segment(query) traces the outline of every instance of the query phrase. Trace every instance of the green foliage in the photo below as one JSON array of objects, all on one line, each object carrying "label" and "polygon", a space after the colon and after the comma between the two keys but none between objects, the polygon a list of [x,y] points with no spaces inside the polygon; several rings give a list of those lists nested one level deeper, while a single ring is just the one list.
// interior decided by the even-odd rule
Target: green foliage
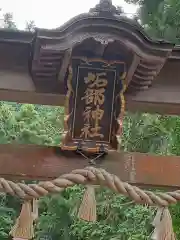
[{"label": "green foliage", "polygon": [[10,30],[15,29],[13,30],[17,29],[16,25],[13,20],[13,14],[11,13],[6,13],[5,15],[4,13],[4,18],[5,28],[8,29],[12,29]]},{"label": "green foliage", "polygon": [[[74,187],[63,193],[63,196],[55,196],[42,199],[41,206],[43,210],[41,214],[37,228],[38,237],[49,235],[54,239],[76,239],[81,240],[90,238],[103,240],[114,239],[148,239],[149,236],[152,230],[150,223],[154,214],[154,210],[149,208],[136,205],[132,202],[128,202],[125,198],[117,195],[108,190],[98,190],[96,195],[98,206],[97,205],[98,222],[94,223],[87,223],[78,219],[77,218],[77,210],[80,203],[80,196],[82,196],[82,189],[79,187]],[[138,220],[135,223],[134,219]]]},{"label": "green foliage", "polygon": [[140,7],[138,13],[139,19],[144,28],[148,34],[152,37],[163,39],[173,42],[178,43],[180,43],[180,1],[178,0],[127,0],[127,2],[137,4],[139,4]]},{"label": "green foliage", "polygon": [[[153,218],[155,209],[141,206],[133,204],[130,200],[106,190],[97,189],[98,219],[98,223],[87,223],[77,219],[77,211],[81,201],[83,193],[83,188],[76,186],[65,191],[58,195],[42,198],[40,204],[40,216],[37,224],[36,239],[41,239],[45,236],[49,236],[53,239],[63,239],[68,240],[75,239],[82,240],[90,238],[94,240],[98,239],[103,240],[109,239],[140,240],[144,240],[148,239],[152,231],[151,223]],[[0,143],[15,142],[23,144],[27,143],[51,145],[59,145],[61,140],[61,133],[63,130],[63,118],[64,112],[63,108],[56,107],[29,105],[31,104],[24,105],[13,103],[2,103],[0,105]],[[158,154],[179,154],[179,148],[180,138],[178,134],[180,127],[180,121],[178,117],[159,116],[147,114],[126,114],[124,121],[124,128],[121,148],[126,151],[131,151],[150,152]],[[0,198],[0,239],[4,240],[8,238],[8,234],[11,227],[20,210],[20,204],[19,200],[13,197],[2,195]],[[174,215],[174,227],[179,237],[180,233],[178,228],[180,220],[180,207],[178,205],[172,208]]]},{"label": "green foliage", "polygon": [[28,21],[30,22],[26,22],[26,25],[25,30],[28,31],[33,32],[35,29],[35,22],[33,21]]},{"label": "green foliage", "polygon": [[122,148],[126,151],[130,151],[145,152],[160,154],[167,154],[171,153],[172,149],[172,141],[168,141],[172,138],[173,131],[172,133],[172,129],[168,124],[169,118],[165,117],[147,114],[127,114],[124,120],[124,129],[122,142],[121,144]]},{"label": "green foliage", "polygon": [[71,221],[72,223],[71,217],[69,212],[70,204],[66,199],[61,196],[54,196],[50,197],[46,197],[42,202],[43,208],[44,211],[42,211],[39,223],[37,227],[37,238],[40,239],[44,236],[50,236],[54,239],[63,239],[67,240],[70,239],[70,227]]},{"label": "green foliage", "polygon": [[61,140],[61,133],[63,129],[63,108],[54,107],[48,107],[44,108],[41,106],[37,107],[33,105],[21,105],[17,107],[17,105],[10,105],[3,102],[0,106],[1,115],[0,113],[0,143],[6,143],[13,142],[33,144],[34,143],[41,145],[56,145],[60,144]]},{"label": "green foliage", "polygon": [[[98,223],[87,223],[77,219],[77,212],[83,193],[83,189],[77,185],[57,195],[42,198],[40,202],[40,216],[36,228],[36,239],[43,239],[43,237],[51,237],[51,239],[80,240],[92,239],[93,240],[144,240],[149,239],[152,231],[151,223],[156,209],[142,206],[136,205],[128,199],[113,193],[108,190],[97,189],[97,197]],[[63,130],[63,116],[64,112],[63,108],[55,107],[28,105],[24,105],[13,103],[6,103],[2,102],[0,105],[0,144],[15,142],[23,144],[31,143],[42,145],[59,145],[61,141],[61,134]],[[180,126],[180,117],[161,116],[146,114],[126,114],[124,121],[124,127],[123,136],[121,142],[121,150],[130,151],[148,152],[157,154],[176,155],[180,155],[180,138],[179,134]],[[164,38],[179,43],[180,41],[180,0],[126,0],[130,3],[139,4],[140,8],[138,14],[141,23],[149,35],[153,37]],[[20,211],[20,203],[19,199],[1,194],[0,199],[0,239],[4,240],[8,239],[9,230]],[[179,204],[171,208],[174,226],[177,235],[177,239],[180,238],[180,206]],[[14,29],[17,28],[13,21],[13,17],[11,13],[4,14],[4,21],[7,28]],[[27,23],[26,30],[30,31],[34,30],[34,21]]]}]

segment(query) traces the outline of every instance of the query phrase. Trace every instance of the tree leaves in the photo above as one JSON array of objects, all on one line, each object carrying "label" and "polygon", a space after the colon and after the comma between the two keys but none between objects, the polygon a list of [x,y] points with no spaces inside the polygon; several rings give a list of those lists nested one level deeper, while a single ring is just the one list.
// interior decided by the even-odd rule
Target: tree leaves
[{"label": "tree leaves", "polygon": [[180,1],[178,0],[139,0],[141,1],[136,0],[132,1],[127,0],[127,2],[136,3],[134,4],[139,4],[140,8],[139,7],[138,13],[139,19],[146,32],[153,38],[158,38],[167,40],[176,43],[180,43]]},{"label": "tree leaves", "polygon": [[[124,197],[115,194],[108,190],[100,189],[96,190],[98,222],[93,224],[84,222],[77,219],[77,211],[83,195],[82,187],[76,186],[66,190],[60,195],[46,197],[40,200],[40,216],[37,226],[36,239],[67,239],[65,240],[76,239],[81,240],[88,239],[99,240],[120,239],[141,240],[148,239],[152,230],[151,222],[154,214],[154,209],[137,205]],[[0,139],[1,143],[11,142],[56,145],[59,146],[63,129],[64,108],[58,107],[52,107],[26,104],[0,103]],[[162,116],[146,114],[136,114],[126,113],[123,124],[124,128],[121,149],[127,151],[132,151],[149,152],[159,154],[180,154],[179,146],[180,142],[179,132],[180,126],[180,121],[179,117]],[[20,207],[20,201],[14,197],[2,195],[0,198],[0,223],[1,227],[0,232],[0,239],[8,239],[8,233],[13,222],[18,214]],[[174,223],[179,225],[179,216],[175,213]],[[179,211],[179,205],[171,210],[178,213]],[[176,233],[180,234],[178,229]]]},{"label": "tree leaves", "polygon": [[[37,226],[36,239],[63,239],[68,240],[72,239],[83,240],[89,239],[96,240],[144,240],[149,239],[152,229],[151,223],[155,209],[136,205],[124,197],[115,194],[107,190],[98,189],[96,196],[97,197],[98,223],[87,223],[77,219],[77,209],[83,192],[81,187],[76,186],[65,191],[60,195],[46,197],[40,200],[40,217]],[[24,105],[13,103],[6,103],[2,102],[0,105],[0,144],[17,142],[23,144],[27,143],[59,146],[63,129],[63,121],[64,109],[60,107],[46,107],[28,104]],[[121,147],[121,150],[145,152],[170,155],[171,154],[180,155],[180,118],[176,117],[162,116],[146,114],[133,114],[127,113],[124,122],[124,128]],[[140,8],[138,14],[141,23],[147,32],[151,37],[164,38],[171,41],[180,43],[180,0],[126,0],[130,3],[139,4]],[[4,240],[9,238],[9,231],[20,209],[20,204],[19,200],[13,197],[2,194],[0,197],[0,239]],[[177,238],[180,237],[179,225],[180,223],[180,204],[172,208],[174,227],[177,234]],[[12,14],[7,12],[4,16],[5,27],[12,29],[16,29]],[[35,26],[33,21],[27,23],[26,30],[33,31]]]}]

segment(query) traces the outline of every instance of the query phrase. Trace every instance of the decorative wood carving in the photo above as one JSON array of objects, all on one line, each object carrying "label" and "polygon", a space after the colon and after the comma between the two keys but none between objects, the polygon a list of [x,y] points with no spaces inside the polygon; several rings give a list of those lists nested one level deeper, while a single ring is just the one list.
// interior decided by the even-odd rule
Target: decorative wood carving
[{"label": "decorative wood carving", "polygon": [[116,8],[112,3],[112,0],[100,0],[100,3],[95,6],[95,8],[90,9],[90,13],[105,13],[106,15],[109,14],[116,15],[114,14],[118,15],[122,13],[122,11],[121,10]]},{"label": "decorative wood carving", "polygon": [[[65,92],[64,84],[67,80],[69,62],[72,56],[81,56],[83,51],[90,57],[102,58],[108,60],[118,60],[116,53],[120,54],[123,49],[127,49],[137,58],[131,66],[131,70],[128,71],[127,80],[128,82],[127,93],[131,96],[147,89],[153,85],[153,81],[158,75],[162,68],[168,68],[167,62],[173,61],[173,66],[170,71],[174,73],[174,66],[178,70],[175,60],[179,62],[180,56],[180,47],[168,42],[150,39],[145,33],[140,25],[135,21],[124,16],[119,8],[114,7],[111,0],[101,0],[95,7],[91,9],[89,13],[81,14],[72,19],[59,28],[51,30],[45,29],[37,29],[35,33],[20,31],[0,30],[0,72],[4,72],[7,76],[10,73],[24,76],[29,74],[29,79],[35,87],[34,91],[28,87],[25,89],[13,82],[13,87],[8,89],[14,89],[32,92],[32,99],[31,101],[28,93],[28,100],[33,102],[35,93],[44,93],[52,94],[52,98],[57,99],[55,94],[59,94],[61,99]],[[16,101],[21,101],[27,97],[22,93],[16,97]],[[12,93],[9,93],[9,97],[5,96],[6,99],[12,99]],[[0,89],[5,88],[0,79]],[[47,104],[47,99],[40,100]],[[84,45],[82,49],[77,47]],[[48,104],[54,103],[54,99]],[[177,77],[180,75],[177,70]],[[6,85],[10,86],[11,82]],[[72,51],[72,55],[68,54]]]},{"label": "decorative wood carving", "polygon": [[60,66],[60,70],[58,76],[58,81],[63,84],[64,84],[64,80],[67,73],[70,60],[71,59],[72,49],[67,49],[69,50],[65,51],[64,57],[61,65]]}]

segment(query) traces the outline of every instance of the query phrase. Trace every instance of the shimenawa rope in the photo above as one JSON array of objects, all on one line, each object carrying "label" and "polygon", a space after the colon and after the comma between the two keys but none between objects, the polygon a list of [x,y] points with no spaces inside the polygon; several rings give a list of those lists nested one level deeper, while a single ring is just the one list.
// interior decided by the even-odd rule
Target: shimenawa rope
[{"label": "shimenawa rope", "polygon": [[85,192],[82,203],[80,207],[78,216],[82,219],[88,221],[96,221],[96,205],[94,184],[95,185],[105,186],[114,191],[129,197],[134,200],[135,203],[152,206],[157,205],[159,209],[153,224],[155,228],[154,232],[152,236],[154,240],[175,240],[172,224],[172,220],[168,209],[168,205],[177,203],[180,199],[180,191],[161,193],[154,193],[150,191],[146,191],[122,181],[116,176],[109,173],[103,169],[99,169],[92,167],[86,167],[88,168],[75,170],[68,174],[64,174],[58,178],[51,181],[40,182],[37,184],[31,184],[27,185],[23,183],[16,183],[0,178],[0,191],[5,192],[14,196],[17,196],[25,200],[20,215],[17,220],[10,233],[13,237],[14,240],[20,239],[30,239],[34,237],[33,226],[33,222],[37,217],[37,206],[35,210],[31,210],[31,201],[37,199],[50,193],[58,193],[62,191],[66,188],[78,184],[86,185],[87,189]]},{"label": "shimenawa rope", "polygon": [[0,178],[0,191],[16,196],[26,200],[35,198],[37,199],[50,193],[58,193],[62,191],[66,188],[77,184],[88,185],[98,185],[105,186],[114,191],[125,196],[129,197],[139,204],[146,204],[151,206],[156,205],[160,207],[166,207],[169,205],[177,203],[180,199],[180,191],[169,192],[165,193],[154,193],[150,191],[145,191],[135,186],[130,185],[126,182],[121,181],[118,177],[109,173],[103,169],[99,169],[92,167],[86,167],[88,168],[75,170],[68,174],[65,174],[52,181],[39,182],[38,184],[31,184],[27,185],[23,183],[15,183],[11,181]]}]

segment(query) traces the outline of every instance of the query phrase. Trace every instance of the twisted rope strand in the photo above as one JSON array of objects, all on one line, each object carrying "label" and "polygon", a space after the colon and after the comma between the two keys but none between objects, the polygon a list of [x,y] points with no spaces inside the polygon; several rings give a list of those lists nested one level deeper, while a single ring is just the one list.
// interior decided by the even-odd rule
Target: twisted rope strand
[{"label": "twisted rope strand", "polygon": [[131,198],[135,202],[139,204],[156,205],[161,207],[165,207],[171,204],[177,203],[180,199],[180,191],[169,192],[165,193],[154,193],[150,191],[145,191],[135,186],[133,186],[127,183],[122,181],[116,176],[109,173],[103,169],[97,169],[93,167],[87,167],[89,168],[75,170],[68,174],[65,174],[56,179],[49,181],[40,182],[37,184],[31,184],[27,185],[23,183],[15,183],[11,181],[0,178],[0,191],[25,199],[39,198],[48,194],[53,193],[58,193],[69,187],[73,186],[77,184],[87,185],[88,184],[105,186],[109,188],[113,191]]}]

